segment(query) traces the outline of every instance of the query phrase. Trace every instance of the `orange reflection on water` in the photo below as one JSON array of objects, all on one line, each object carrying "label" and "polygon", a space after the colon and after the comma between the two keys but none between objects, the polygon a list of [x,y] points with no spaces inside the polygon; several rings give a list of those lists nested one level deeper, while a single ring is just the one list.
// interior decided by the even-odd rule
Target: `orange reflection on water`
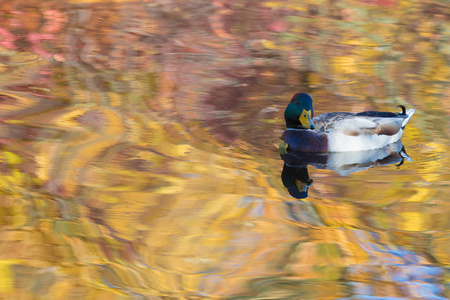
[{"label": "orange reflection on water", "polygon": [[[438,2],[372,1],[322,3],[274,1],[252,2],[170,2],[86,1],[80,2],[22,1],[1,4],[0,31],[0,218],[0,296],[5,298],[24,299],[104,299],[145,298],[198,299],[203,298],[270,299],[353,299],[368,297],[443,299],[449,296],[444,271],[449,261],[448,182],[448,104],[445,32],[449,25],[444,5]],[[291,95],[301,90],[314,94],[316,114],[333,111],[392,110],[398,103],[418,110],[405,132],[403,142],[413,161],[402,165],[373,163],[343,177],[330,170],[309,167],[310,186],[307,199],[292,199],[280,179],[283,164],[274,145],[284,129],[283,110]]]}]

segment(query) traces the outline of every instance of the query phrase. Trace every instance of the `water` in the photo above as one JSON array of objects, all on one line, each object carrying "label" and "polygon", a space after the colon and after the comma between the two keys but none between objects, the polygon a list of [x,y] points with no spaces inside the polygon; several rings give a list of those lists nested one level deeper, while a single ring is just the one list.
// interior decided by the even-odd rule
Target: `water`
[{"label": "water", "polygon": [[[449,131],[448,4],[438,1],[408,1],[254,2],[198,1],[86,2],[24,1],[1,4],[0,38],[0,173],[0,295],[8,299],[449,299],[448,266],[450,262],[449,183]],[[292,197],[282,180],[283,164],[276,145],[284,129],[283,109],[296,91],[312,94],[316,114],[334,111],[394,110],[397,104],[417,109],[401,140],[410,159],[403,160],[389,149],[363,163],[308,165],[306,183],[299,180],[306,170],[294,170],[294,184],[308,190],[307,196]]]}]

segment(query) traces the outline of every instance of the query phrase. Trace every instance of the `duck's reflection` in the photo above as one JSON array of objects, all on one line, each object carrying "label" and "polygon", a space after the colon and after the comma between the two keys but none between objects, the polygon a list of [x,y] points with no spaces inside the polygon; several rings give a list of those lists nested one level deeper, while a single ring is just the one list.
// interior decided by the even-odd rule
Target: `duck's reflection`
[{"label": "duck's reflection", "polygon": [[403,144],[399,140],[397,143],[391,144],[383,148],[373,150],[349,152],[338,152],[326,154],[320,153],[305,153],[297,152],[279,153],[284,163],[283,170],[281,176],[283,184],[287,189],[292,197],[299,199],[303,199],[308,197],[308,190],[313,182],[309,177],[307,166],[310,165],[320,169],[329,169],[343,176],[347,176],[353,173],[368,169],[375,166],[381,166],[393,164],[402,165],[405,160],[412,161],[410,157],[406,154]]}]

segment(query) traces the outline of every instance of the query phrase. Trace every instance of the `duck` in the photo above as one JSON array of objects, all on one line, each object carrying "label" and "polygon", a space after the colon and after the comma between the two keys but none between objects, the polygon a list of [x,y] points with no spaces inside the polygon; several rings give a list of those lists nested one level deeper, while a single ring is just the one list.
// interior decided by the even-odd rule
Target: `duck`
[{"label": "duck", "polygon": [[343,112],[334,112],[321,114],[314,118],[313,101],[311,96],[305,93],[296,93],[287,106],[284,113],[286,128],[281,137],[280,152],[306,152],[323,153],[357,151],[362,151],[382,148],[399,141],[404,131],[405,127],[415,112],[414,108],[407,109],[402,105],[396,106],[402,110],[398,113],[392,112],[366,111],[357,113]]}]

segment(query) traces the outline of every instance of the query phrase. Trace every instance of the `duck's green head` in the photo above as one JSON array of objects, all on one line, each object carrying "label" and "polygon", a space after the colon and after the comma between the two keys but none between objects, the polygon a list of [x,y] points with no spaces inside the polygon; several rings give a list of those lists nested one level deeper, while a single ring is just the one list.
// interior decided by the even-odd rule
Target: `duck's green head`
[{"label": "duck's green head", "polygon": [[285,119],[287,128],[310,129],[314,129],[315,127],[312,121],[313,116],[312,99],[308,94],[304,93],[298,93],[293,96],[291,101],[285,110]]}]

